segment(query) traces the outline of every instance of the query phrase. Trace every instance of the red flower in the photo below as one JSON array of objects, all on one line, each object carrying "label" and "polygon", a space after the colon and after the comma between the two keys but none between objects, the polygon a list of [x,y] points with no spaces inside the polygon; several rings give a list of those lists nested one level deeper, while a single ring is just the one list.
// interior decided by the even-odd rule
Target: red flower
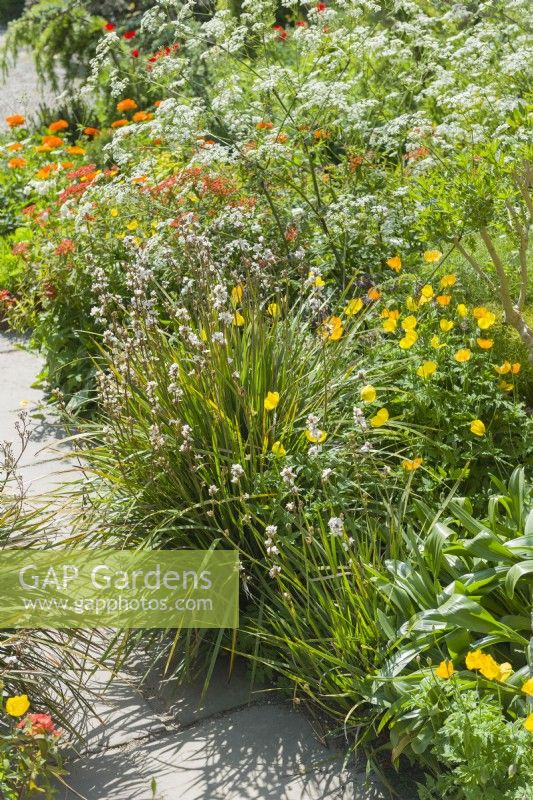
[{"label": "red flower", "polygon": [[132,57],[137,57],[140,55],[140,51],[137,49],[133,49],[131,53]]},{"label": "red flower", "polygon": [[94,163],[84,165],[73,171],[67,173],[67,178],[72,181],[82,177],[89,175],[97,169],[97,165]]},{"label": "red flower", "polygon": [[30,245],[29,241],[23,241],[15,244],[11,251],[12,255],[17,256],[26,254],[28,252]]},{"label": "red flower", "polygon": [[8,290],[4,289],[5,290],[0,290],[0,303],[4,304],[5,308],[9,309],[16,304],[16,299]]},{"label": "red flower", "polygon": [[56,727],[50,715],[48,714],[33,713],[28,715],[16,725],[18,729],[26,728],[28,735],[51,734],[57,736],[61,736],[60,732]]},{"label": "red flower", "polygon": [[109,31],[113,31],[117,28],[116,27],[113,23],[109,22],[103,26],[105,30]]},{"label": "red flower", "polygon": [[318,2],[316,6],[316,11],[320,13],[326,9],[326,4],[322,2]]},{"label": "red flower", "polygon": [[283,41],[287,39],[288,38],[288,34],[286,30],[280,25],[274,25],[272,30],[276,31],[277,35],[276,39]]},{"label": "red flower", "polygon": [[297,20],[295,24],[298,27],[306,27],[306,22],[303,20]]},{"label": "red flower", "polygon": [[73,241],[69,239],[63,239],[58,245],[55,249],[54,254],[59,256],[61,255],[65,255],[74,251],[75,247]]},{"label": "red flower", "polygon": [[50,282],[46,282],[43,287],[43,293],[46,298],[52,300],[56,298],[58,293],[55,285]]},{"label": "red flower", "polygon": [[294,241],[296,238],[298,234],[297,228],[295,226],[291,226],[286,229],[285,234],[285,240],[289,242]]},{"label": "red flower", "polygon": [[123,34],[123,38],[127,39],[125,40],[130,40],[134,38],[136,36],[136,32],[134,31],[128,31]]}]

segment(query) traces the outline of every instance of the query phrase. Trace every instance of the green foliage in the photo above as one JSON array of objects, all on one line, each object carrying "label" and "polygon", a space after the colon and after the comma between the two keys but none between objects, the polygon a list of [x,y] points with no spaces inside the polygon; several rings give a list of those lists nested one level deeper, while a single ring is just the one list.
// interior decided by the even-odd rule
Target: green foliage
[{"label": "green foliage", "polygon": [[477,691],[454,693],[449,699],[445,721],[432,743],[432,752],[443,771],[437,779],[429,779],[426,786],[419,788],[419,800],[477,800],[481,795],[489,800],[528,800],[531,796],[531,777],[533,773],[533,749],[531,745],[531,733],[525,730],[521,722],[506,719],[498,703],[492,700],[480,700]]},{"label": "green foliage", "polygon": [[13,19],[14,19],[21,14],[24,8],[24,0],[1,0],[0,5],[0,25],[4,26]]},{"label": "green foliage", "polygon": [[10,60],[15,60],[21,48],[28,46],[32,48],[37,71],[41,80],[49,81],[55,89],[63,79],[67,83],[80,77],[86,76],[89,61],[95,54],[96,45],[101,35],[101,19],[91,15],[85,4],[68,0],[41,0],[29,7],[21,17],[11,23],[3,46],[4,68]]},{"label": "green foliage", "polygon": [[[523,764],[524,719],[532,588],[530,491],[522,468],[531,464],[530,372],[525,363],[529,348],[527,263],[531,173],[527,143],[527,39],[520,20],[525,1],[449,7],[448,3],[322,4],[232,3],[232,9],[161,2],[145,16],[133,39],[123,39],[131,20],[120,19],[117,33],[104,33],[94,5],[41,0],[28,13],[40,71],[51,71],[51,56],[60,47],[68,80],[91,70],[92,108],[60,110],[69,125],[49,147],[41,138],[55,115],[43,116],[39,133],[15,125],[12,134],[23,162],[10,163],[13,142],[4,141],[6,233],[18,227],[24,205],[32,239],[12,271],[12,239],[5,245],[11,325],[33,325],[35,342],[45,351],[47,383],[74,422],[86,476],[77,489],[84,502],[77,521],[85,543],[147,548],[236,547],[242,563],[242,631],[150,637],[150,654],[166,658],[183,675],[203,656],[207,684],[220,649],[243,653],[294,694],[326,712],[336,732],[397,764],[404,753],[432,773],[425,795],[470,800],[468,786],[477,780],[504,792],[502,769]],[[457,717],[461,695],[481,724],[470,739]],[[30,35],[20,24],[9,32],[11,52]],[[491,745],[502,762],[482,769]],[[87,121],[101,132],[82,132]]]},{"label": "green foliage", "polygon": [[[468,499],[454,500],[436,516],[419,503],[415,505],[425,526],[421,535],[407,534],[408,561],[385,561],[386,571],[374,570],[374,580],[386,604],[385,629],[389,631],[389,654],[371,690],[372,702],[378,702],[385,711],[382,723],[390,725],[394,759],[407,750],[420,756],[428,750],[446,717],[447,709],[438,701],[442,691],[433,669],[424,664],[453,663],[457,671],[453,674],[453,684],[461,693],[477,685],[483,696],[496,698],[510,714],[523,714],[525,706],[521,687],[529,675],[528,654],[531,625],[530,609],[533,590],[533,563],[531,559],[533,512],[531,504],[531,486],[526,481],[522,470],[515,470],[507,487],[496,482],[498,492],[490,498],[486,517],[480,519],[473,517]],[[461,669],[468,652],[489,650],[503,663],[512,665],[513,675],[502,677],[495,661],[475,674],[476,667]],[[423,703],[420,698],[420,691],[428,694]]]},{"label": "green foliage", "polygon": [[13,249],[16,245],[31,240],[31,231],[26,228],[17,228],[11,236],[0,238],[0,289],[6,289],[13,292],[18,284],[24,267],[22,259],[13,253]]}]

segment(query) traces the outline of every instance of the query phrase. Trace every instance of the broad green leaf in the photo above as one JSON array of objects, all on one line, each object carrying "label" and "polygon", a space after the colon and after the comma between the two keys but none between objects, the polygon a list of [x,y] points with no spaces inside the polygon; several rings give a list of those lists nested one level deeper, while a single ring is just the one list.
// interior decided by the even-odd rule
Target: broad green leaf
[{"label": "broad green leaf", "polygon": [[513,597],[516,585],[519,580],[526,576],[530,576],[528,581],[533,584],[533,560],[528,560],[514,566],[509,570],[505,580],[505,590],[509,597]]}]

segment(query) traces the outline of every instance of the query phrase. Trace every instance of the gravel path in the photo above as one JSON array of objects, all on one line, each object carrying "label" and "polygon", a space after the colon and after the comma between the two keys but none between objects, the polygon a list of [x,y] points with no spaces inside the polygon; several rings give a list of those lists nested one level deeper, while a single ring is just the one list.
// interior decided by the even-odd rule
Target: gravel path
[{"label": "gravel path", "polygon": [[[47,86],[39,85],[31,54],[22,51],[16,63],[5,78],[0,75],[0,124],[3,128],[5,117],[11,114],[19,113],[31,118],[38,110],[40,105],[44,103],[51,104],[54,98],[54,93]],[[0,47],[4,37],[0,33]]]}]

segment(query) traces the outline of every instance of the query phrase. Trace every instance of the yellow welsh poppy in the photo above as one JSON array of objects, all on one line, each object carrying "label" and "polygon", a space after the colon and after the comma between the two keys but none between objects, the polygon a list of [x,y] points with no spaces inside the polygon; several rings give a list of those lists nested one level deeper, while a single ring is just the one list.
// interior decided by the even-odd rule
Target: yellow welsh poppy
[{"label": "yellow welsh poppy", "polygon": [[265,410],[270,411],[275,410],[279,404],[280,396],[278,392],[269,391],[266,396],[264,400],[264,406]]},{"label": "yellow welsh poppy", "polygon": [[470,431],[475,435],[479,437],[484,436],[486,431],[486,426],[480,419],[476,419],[471,422],[470,427]]},{"label": "yellow welsh poppy", "polygon": [[435,670],[435,675],[442,679],[448,679],[452,677],[455,672],[455,670],[452,662],[448,660],[443,660]]},{"label": "yellow welsh poppy", "polygon": [[386,424],[389,419],[389,413],[386,408],[382,408],[376,413],[377,414],[370,419],[370,423],[372,427],[377,428],[382,426]]},{"label": "yellow welsh poppy", "polygon": [[386,263],[389,267],[394,270],[398,273],[400,272],[402,265],[401,259],[399,255],[387,259]]},{"label": "yellow welsh poppy", "polygon": [[426,250],[423,255],[425,263],[435,263],[439,261],[442,257],[442,252],[436,249],[431,250]]},{"label": "yellow welsh poppy", "polygon": [[454,354],[454,358],[457,362],[462,363],[466,362],[466,361],[470,360],[472,354],[470,349],[466,348],[462,348]]},{"label": "yellow welsh poppy", "polygon": [[437,368],[436,362],[432,361],[425,361],[417,370],[417,375],[422,378],[426,379],[430,377],[434,374]]}]

